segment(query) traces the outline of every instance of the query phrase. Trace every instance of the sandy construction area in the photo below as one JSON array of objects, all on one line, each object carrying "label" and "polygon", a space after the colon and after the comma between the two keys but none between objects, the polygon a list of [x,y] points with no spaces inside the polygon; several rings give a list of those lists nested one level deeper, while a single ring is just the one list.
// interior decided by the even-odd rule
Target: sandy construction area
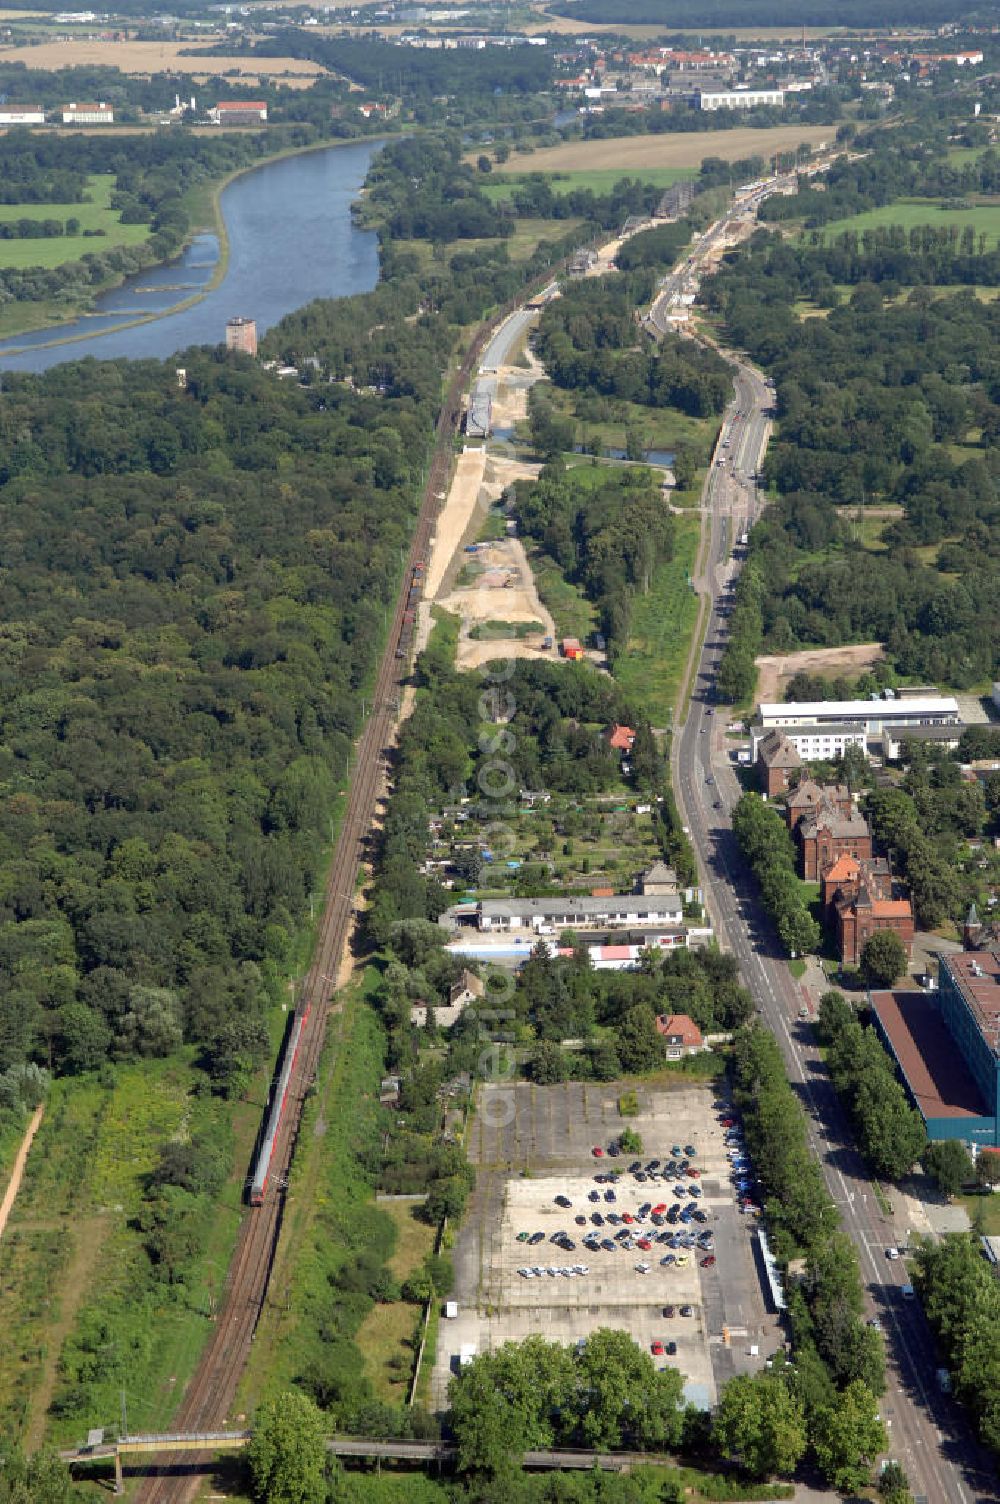
[{"label": "sandy construction area", "polygon": [[316,75],[326,73],[322,66],[309,59],[236,56],[213,56],[209,58],[181,55],[190,49],[202,50],[213,42],[121,41],[67,37],[29,47],[0,47],[0,62],[23,64],[28,69],[56,70],[78,66],[99,65],[114,67],[126,74],[148,74],[160,72],[186,73],[195,76],[213,76],[239,69],[247,81],[262,77],[283,77],[289,82],[307,85]]},{"label": "sandy construction area", "polygon": [[447,570],[472,520],[485,474],[487,454],[484,447],[466,449],[458,458],[454,477],[437,520],[431,546],[425,591],[427,600],[435,600],[440,592]]},{"label": "sandy construction area", "polygon": [[766,157],[806,142],[814,147],[833,138],[833,126],[788,125],[771,128],[749,127],[688,133],[671,133],[571,142],[529,153],[513,153],[506,165],[494,167],[494,173],[544,172],[613,169],[625,172],[657,167],[696,167],[708,156],[732,160],[758,155]]},{"label": "sandy construction area", "polygon": [[824,674],[828,676],[847,674],[857,675],[885,657],[884,647],[879,643],[866,643],[840,647],[805,650],[785,655],[762,655],[755,660],[758,670],[757,703],[774,703],[780,701],[782,687],[799,671]]}]

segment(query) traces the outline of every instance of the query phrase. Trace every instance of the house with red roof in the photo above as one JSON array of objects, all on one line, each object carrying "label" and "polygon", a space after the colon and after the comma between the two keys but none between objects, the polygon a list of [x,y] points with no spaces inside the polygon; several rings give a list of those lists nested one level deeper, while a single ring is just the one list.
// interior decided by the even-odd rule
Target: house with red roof
[{"label": "house with red roof", "polygon": [[683,1014],[664,1014],[656,1017],[656,1029],[664,1040],[668,1059],[677,1059],[683,1056],[698,1053],[706,1047],[701,1032],[690,1016]]}]

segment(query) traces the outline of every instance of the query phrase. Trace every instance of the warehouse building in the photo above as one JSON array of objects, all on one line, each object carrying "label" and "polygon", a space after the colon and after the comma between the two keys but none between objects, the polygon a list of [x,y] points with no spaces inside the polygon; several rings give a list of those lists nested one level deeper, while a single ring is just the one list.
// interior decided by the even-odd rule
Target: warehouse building
[{"label": "warehouse building", "polygon": [[957,1139],[971,1146],[1000,1148],[1000,949],[982,949],[940,956],[939,986],[931,992],[888,991],[872,993],[870,1001],[877,1029],[894,1060],[932,1140]]},{"label": "warehouse building", "polygon": [[774,703],[761,703],[751,725],[751,759],[756,761],[761,743],[774,731],[780,732],[803,761],[829,760],[842,753],[849,744],[858,745],[864,751],[883,752],[883,732],[900,733],[911,727],[918,736],[920,727],[947,726],[961,728],[957,700],[929,690],[916,694],[888,691],[882,696],[865,700]]},{"label": "warehouse building", "polygon": [[785,92],[779,88],[736,88],[738,89],[698,90],[695,96],[697,108],[701,110],[714,111],[722,109],[750,109],[762,107],[784,107]]}]

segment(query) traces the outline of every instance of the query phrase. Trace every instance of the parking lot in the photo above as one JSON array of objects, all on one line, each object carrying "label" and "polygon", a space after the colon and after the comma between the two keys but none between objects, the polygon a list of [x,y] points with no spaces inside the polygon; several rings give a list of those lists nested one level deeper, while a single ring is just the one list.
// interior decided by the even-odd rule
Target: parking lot
[{"label": "parking lot", "polygon": [[[476,1188],[452,1252],[459,1317],[440,1324],[433,1388],[436,1406],[446,1404],[447,1383],[462,1350],[479,1352],[535,1332],[572,1345],[603,1325],[626,1329],[647,1352],[662,1342],[656,1363],[677,1365],[685,1375],[687,1399],[706,1408],[714,1403],[718,1386],[734,1373],[756,1370],[783,1341],[783,1332],[765,1310],[752,1214],[740,1212],[722,1121],[729,1111],[716,1087],[680,1079],[663,1086],[638,1088],[638,1113],[623,1120],[618,1110],[619,1085],[572,1083],[543,1088],[523,1083],[483,1088],[471,1126],[469,1152],[478,1172]],[[611,1156],[609,1150],[626,1126],[641,1135],[643,1153]],[[561,1232],[574,1247],[552,1241]]]}]

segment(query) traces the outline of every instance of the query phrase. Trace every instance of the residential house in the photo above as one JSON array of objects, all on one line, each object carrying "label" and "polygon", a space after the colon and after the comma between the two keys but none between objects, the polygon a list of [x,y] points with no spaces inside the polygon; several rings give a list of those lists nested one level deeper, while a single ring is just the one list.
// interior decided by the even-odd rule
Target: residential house
[{"label": "residential house", "polygon": [[659,1034],[664,1038],[667,1059],[678,1059],[684,1056],[699,1053],[705,1048],[704,1040],[700,1030],[690,1017],[685,1014],[657,1015],[656,1027]]}]

